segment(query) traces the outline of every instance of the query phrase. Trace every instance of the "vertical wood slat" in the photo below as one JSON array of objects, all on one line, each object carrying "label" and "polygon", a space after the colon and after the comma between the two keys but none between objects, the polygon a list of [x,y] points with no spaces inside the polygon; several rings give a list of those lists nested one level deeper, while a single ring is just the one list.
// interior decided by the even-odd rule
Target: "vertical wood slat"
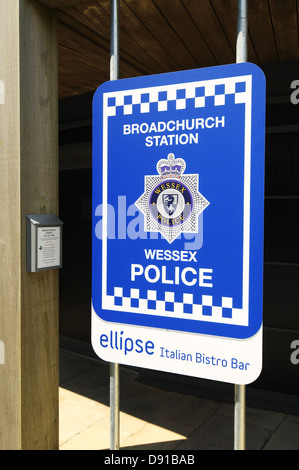
[{"label": "vertical wood slat", "polygon": [[221,24],[209,0],[202,0],[199,2],[195,2],[192,0],[182,0],[185,7],[189,13],[216,59],[219,64],[231,63],[235,61],[235,51],[231,46],[221,26]]},{"label": "vertical wood slat", "polygon": [[278,59],[273,29],[268,5],[267,1],[253,0],[248,1],[248,23],[249,31],[257,56],[258,62],[262,64],[272,62],[276,62]]},{"label": "vertical wood slat", "polygon": [[[192,56],[196,61],[198,67],[203,64],[207,66],[217,65],[217,62],[215,58],[196,25],[195,20],[188,12],[182,2],[173,2],[170,9],[168,0],[153,0],[158,10],[160,10],[180,39]],[[202,1],[201,1],[197,11],[199,16],[202,11]]]},{"label": "vertical wood slat", "polygon": [[141,2],[138,0],[131,0],[128,2],[122,2],[120,6],[120,12],[122,12],[122,3],[127,3],[130,9],[135,15],[145,26],[165,50],[175,61],[178,67],[185,69],[197,67],[198,65],[196,61],[174,30],[170,26],[166,18],[161,13],[154,2]]},{"label": "vertical wood slat", "polygon": [[1,79],[4,83],[5,93],[5,103],[0,106],[0,176],[1,180],[0,187],[1,212],[0,225],[0,257],[1,261],[0,304],[0,338],[3,342],[5,351],[5,363],[0,365],[0,395],[1,399],[0,414],[0,449],[20,448],[20,434],[19,430],[20,416],[19,397],[20,393],[19,354],[15,346],[15,337],[20,336],[20,328],[18,316],[15,312],[19,312],[20,282],[20,193],[19,189],[20,183],[19,165],[15,163],[14,156],[19,154],[19,137],[13,138],[16,132],[15,123],[20,121],[18,80],[19,64],[15,59],[19,54],[18,8],[11,8],[8,1],[1,0],[0,31],[0,61]]},{"label": "vertical wood slat", "polygon": [[[120,1],[120,31],[121,51],[123,48],[130,50],[130,44],[127,45],[127,37],[129,36],[137,42],[141,49],[141,55],[140,60],[143,61],[143,51],[151,57],[157,63],[158,67],[155,72],[158,70],[161,72],[169,71],[177,68],[177,63],[175,57],[172,57],[170,52],[161,45],[158,38],[154,35],[148,27],[149,26],[147,21],[143,22],[138,16],[133,9],[130,2]],[[108,13],[110,12],[109,0],[102,0],[100,3],[101,8]]]},{"label": "vertical wood slat", "polygon": [[279,0],[269,0],[269,5],[273,26],[276,43],[277,44],[278,56],[280,61],[298,59],[299,55],[298,38],[298,30],[297,13],[296,2],[293,0],[284,0],[283,2]]},{"label": "vertical wood slat", "polygon": [[1,272],[0,277],[0,336],[5,348],[5,363],[0,365],[0,449],[7,450],[46,449],[58,449],[58,270],[53,270],[36,273],[26,273],[26,213],[58,213],[57,64],[57,38],[56,20],[52,13],[34,0],[0,0],[1,13],[0,60],[1,77],[5,85],[5,104],[0,106],[0,198],[1,202],[0,239]]}]

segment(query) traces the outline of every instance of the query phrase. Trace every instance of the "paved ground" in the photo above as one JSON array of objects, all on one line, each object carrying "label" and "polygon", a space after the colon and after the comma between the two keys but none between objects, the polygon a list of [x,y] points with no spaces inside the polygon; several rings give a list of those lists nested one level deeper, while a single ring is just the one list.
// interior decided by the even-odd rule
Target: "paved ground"
[{"label": "paved ground", "polygon": [[[233,405],[175,392],[165,391],[139,382],[134,372],[120,368],[120,449],[125,450],[233,450]],[[61,363],[60,381],[60,450],[109,450],[110,446],[109,372],[109,365],[61,350]],[[299,450],[299,416],[246,407],[246,450]]]}]

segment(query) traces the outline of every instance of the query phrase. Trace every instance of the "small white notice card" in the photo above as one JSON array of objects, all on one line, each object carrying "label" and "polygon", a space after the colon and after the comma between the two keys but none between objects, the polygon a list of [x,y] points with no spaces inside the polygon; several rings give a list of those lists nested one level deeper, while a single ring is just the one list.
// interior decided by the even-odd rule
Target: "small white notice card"
[{"label": "small white notice card", "polygon": [[60,265],[60,237],[61,233],[59,225],[58,227],[37,227],[37,269],[54,267]]}]

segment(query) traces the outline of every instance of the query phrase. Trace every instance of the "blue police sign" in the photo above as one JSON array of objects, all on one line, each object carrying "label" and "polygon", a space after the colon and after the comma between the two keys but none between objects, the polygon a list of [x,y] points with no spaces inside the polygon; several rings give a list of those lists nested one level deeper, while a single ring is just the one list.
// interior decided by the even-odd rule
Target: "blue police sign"
[{"label": "blue police sign", "polygon": [[249,383],[259,375],[261,368],[263,265],[264,138],[265,132],[265,79],[260,69],[253,64],[245,63],[106,82],[96,90],[93,105],[93,257],[92,280],[92,344],[97,354],[105,360],[236,383]]}]

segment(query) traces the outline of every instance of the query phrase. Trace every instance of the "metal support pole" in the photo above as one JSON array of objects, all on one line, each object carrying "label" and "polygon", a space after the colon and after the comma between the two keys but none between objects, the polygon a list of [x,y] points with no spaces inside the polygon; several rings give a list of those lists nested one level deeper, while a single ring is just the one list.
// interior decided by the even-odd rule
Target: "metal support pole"
[{"label": "metal support pole", "polygon": [[[119,365],[115,363],[111,363],[110,366],[110,450],[119,450],[120,446],[120,433],[119,410]],[[119,0],[111,0],[110,4],[111,10],[111,35],[110,39],[111,43],[110,50],[110,80],[117,80],[119,77]]]},{"label": "metal support pole", "polygon": [[119,77],[119,0],[111,0],[111,34],[110,39],[111,43],[110,48],[110,80],[117,80]]},{"label": "metal support pole", "polygon": [[[246,425],[245,420],[245,396],[246,394],[245,385],[235,385],[234,402],[234,450],[245,450],[245,429]],[[236,62],[238,63],[247,61],[247,52],[248,30],[247,0],[238,0],[237,36],[236,47]]]},{"label": "metal support pole", "polygon": [[234,450],[245,450],[246,445],[245,442],[245,429],[246,425],[245,420],[245,385],[235,385],[235,394],[234,398],[235,402],[234,409]]},{"label": "metal support pole", "polygon": [[238,0],[238,6],[237,29],[236,53],[236,62],[238,63],[247,61],[247,54],[248,32],[248,27],[247,0]]},{"label": "metal support pole", "polygon": [[110,450],[119,450],[120,446],[120,433],[119,410],[119,364],[111,363],[110,366]]}]

